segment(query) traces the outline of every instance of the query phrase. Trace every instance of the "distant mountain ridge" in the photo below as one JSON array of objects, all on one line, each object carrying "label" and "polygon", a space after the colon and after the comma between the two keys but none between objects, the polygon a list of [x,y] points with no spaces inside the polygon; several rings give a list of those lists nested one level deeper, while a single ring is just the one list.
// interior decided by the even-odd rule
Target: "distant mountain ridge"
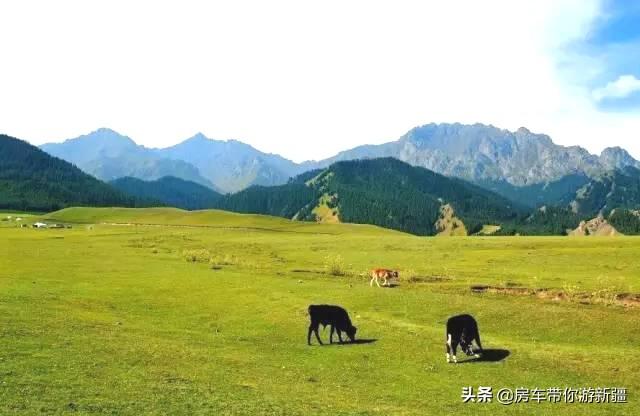
[{"label": "distant mountain ridge", "polygon": [[618,147],[605,149],[600,156],[592,155],[583,147],[555,145],[549,136],[541,134],[534,134],[525,128],[521,128],[514,132],[483,124],[465,125],[457,123],[451,124],[436,124],[432,123],[412,129],[396,141],[382,144],[361,146],[342,152],[331,158],[318,162],[319,167],[340,160],[347,160],[382,157],[393,157],[415,166],[420,166],[448,176],[455,176],[478,183],[504,182],[517,186],[523,186],[556,181],[567,175],[580,175],[593,176],[608,170],[622,168],[628,166],[640,167],[640,163],[624,150]]},{"label": "distant mountain ridge", "polygon": [[[508,188],[552,184],[567,176],[593,178],[605,172],[630,166],[640,168],[640,163],[621,147],[606,148],[599,156],[591,154],[583,147],[555,145],[548,135],[532,133],[524,127],[513,132],[488,125],[438,124],[433,123],[411,129],[397,140],[378,145],[365,145],[341,152],[329,159],[296,163],[277,155],[262,152],[240,141],[210,139],[199,133],[184,141],[168,148],[152,149],[137,145],[129,138],[108,129],[100,129],[87,135],[61,143],[51,143],[40,146],[43,150],[75,164],[86,172],[108,181],[126,176],[147,180],[155,180],[165,176],[172,176],[202,184],[221,193],[236,192],[253,185],[271,186],[285,184],[290,178],[308,170],[325,168],[338,161],[392,157],[415,166],[423,167],[441,174],[465,179],[500,193]],[[527,203],[534,205],[548,197],[535,194]]]},{"label": "distant mountain ridge", "polygon": [[235,192],[253,185],[273,186],[286,183],[289,178],[296,174],[301,172],[304,168],[293,162],[278,155],[270,154],[262,152],[245,143],[235,140],[226,141],[210,139],[199,133],[194,136],[176,145],[162,149],[155,149],[156,154],[169,159],[185,161],[198,169],[201,174],[209,180],[219,189],[223,192]]},{"label": "distant mountain ridge", "polygon": [[172,176],[195,182],[215,189],[212,183],[207,179],[200,175],[198,169],[183,161],[164,157],[153,150],[136,144],[133,140],[110,129],[102,128],[91,133],[67,140],[61,143],[48,143],[40,146],[40,148],[50,154],[74,164],[84,171],[104,181],[109,181],[123,177],[135,177],[148,180],[155,180],[165,176]]},{"label": "distant mountain ridge", "polygon": [[227,141],[210,139],[200,133],[176,145],[165,148],[147,148],[137,144],[128,137],[106,128],[101,128],[91,133],[59,143],[49,143],[39,146],[46,152],[75,164],[84,171],[102,180],[109,181],[124,177],[131,177],[151,181],[170,176],[198,183],[220,193],[235,192],[252,185],[263,185],[268,186],[286,183],[289,178],[301,172],[304,167],[277,155],[264,153],[244,143],[234,140]]}]

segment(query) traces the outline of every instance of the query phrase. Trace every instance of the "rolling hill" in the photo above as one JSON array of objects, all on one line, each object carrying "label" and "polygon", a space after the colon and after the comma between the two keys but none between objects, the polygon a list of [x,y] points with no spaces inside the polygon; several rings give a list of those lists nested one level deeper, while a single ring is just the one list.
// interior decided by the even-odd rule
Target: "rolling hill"
[{"label": "rolling hill", "polygon": [[78,168],[63,160],[51,156],[34,146],[10,136],[0,135],[0,208],[42,211],[50,211],[69,206],[145,206],[154,202],[138,198],[127,195],[83,172]]}]

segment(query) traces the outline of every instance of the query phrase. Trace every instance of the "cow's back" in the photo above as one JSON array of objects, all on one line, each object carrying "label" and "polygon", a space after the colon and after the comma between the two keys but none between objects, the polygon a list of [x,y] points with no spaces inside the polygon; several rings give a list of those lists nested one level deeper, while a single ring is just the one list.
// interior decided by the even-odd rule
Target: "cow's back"
[{"label": "cow's back", "polygon": [[317,321],[323,324],[333,324],[340,323],[351,324],[351,322],[347,312],[344,308],[334,305],[309,305],[308,311],[312,321]]},{"label": "cow's back", "polygon": [[449,318],[446,325],[448,334],[455,330],[459,330],[468,329],[477,330],[477,323],[475,319],[471,315],[466,314],[460,315]]}]

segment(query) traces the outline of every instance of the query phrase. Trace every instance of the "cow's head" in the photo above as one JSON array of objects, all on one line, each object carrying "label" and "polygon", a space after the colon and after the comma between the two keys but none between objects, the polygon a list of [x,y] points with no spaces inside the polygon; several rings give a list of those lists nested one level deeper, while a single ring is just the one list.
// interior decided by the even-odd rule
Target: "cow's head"
[{"label": "cow's head", "polygon": [[460,346],[464,353],[468,356],[472,356],[479,357],[479,354],[473,350],[472,343],[466,339],[464,334],[463,334],[460,341]]},{"label": "cow's head", "polygon": [[350,340],[353,342],[356,340],[356,336],[357,328],[354,326],[349,326],[351,327],[347,328],[346,332]]},{"label": "cow's head", "polygon": [[398,278],[399,276],[399,272],[397,271],[392,271],[391,273],[391,277]]}]

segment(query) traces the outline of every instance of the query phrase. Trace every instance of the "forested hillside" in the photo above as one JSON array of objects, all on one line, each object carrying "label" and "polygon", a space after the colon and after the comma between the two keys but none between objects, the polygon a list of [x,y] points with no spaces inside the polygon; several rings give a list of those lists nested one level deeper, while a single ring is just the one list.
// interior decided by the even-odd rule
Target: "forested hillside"
[{"label": "forested hillside", "polygon": [[121,206],[128,207],[149,205],[151,201],[144,201],[123,193],[85,173],[69,163],[51,156],[34,146],[10,136],[0,135],[0,208],[41,211],[53,211],[69,206]]},{"label": "forested hillside", "polygon": [[214,207],[222,197],[222,195],[205,186],[189,181],[169,176],[153,181],[146,181],[130,177],[121,178],[110,182],[111,185],[125,193],[147,199],[161,201],[167,205],[190,210],[204,209]]},{"label": "forested hillside", "polygon": [[506,199],[494,193],[461,180],[448,178],[425,169],[415,167],[391,158],[338,162],[326,169],[303,174],[284,185],[275,187],[252,187],[236,194],[225,196],[215,207],[238,212],[268,214],[303,220],[323,220],[320,215],[326,215],[343,222],[372,224],[422,235],[433,235],[439,232],[436,223],[441,215],[441,207],[450,203],[455,215],[462,220],[470,233],[478,231],[484,224],[512,222],[526,212]]},{"label": "forested hillside", "polygon": [[334,197],[334,203],[342,221],[374,224],[424,235],[432,235],[438,232],[435,225],[440,215],[440,209],[445,204],[452,205],[455,216],[463,221],[469,233],[473,234],[481,229],[484,224],[502,223],[515,221],[524,211],[509,200],[489,191],[459,179],[449,178],[423,168],[417,168],[392,158],[338,162],[315,178],[311,185],[323,193]]}]

